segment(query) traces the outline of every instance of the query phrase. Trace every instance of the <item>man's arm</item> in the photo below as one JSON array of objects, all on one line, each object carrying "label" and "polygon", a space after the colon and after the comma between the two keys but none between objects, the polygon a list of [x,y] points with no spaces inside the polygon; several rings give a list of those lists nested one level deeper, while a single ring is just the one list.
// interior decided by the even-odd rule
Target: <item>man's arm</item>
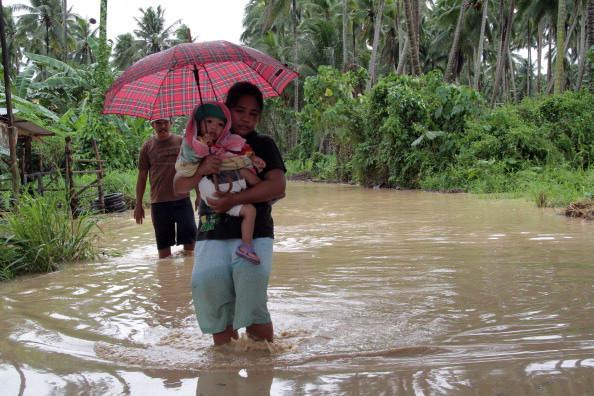
[{"label": "man's arm", "polygon": [[286,180],[284,171],[278,167],[267,172],[264,180],[256,185],[237,194],[227,194],[216,200],[207,199],[209,205],[216,213],[223,213],[228,211],[234,206],[242,204],[261,202],[267,201],[277,197],[282,196],[285,192],[286,184]]},{"label": "man's arm", "polygon": [[136,186],[136,205],[134,211],[134,217],[137,224],[142,224],[145,217],[145,214],[143,206],[143,197],[146,189],[148,170],[139,170]]}]

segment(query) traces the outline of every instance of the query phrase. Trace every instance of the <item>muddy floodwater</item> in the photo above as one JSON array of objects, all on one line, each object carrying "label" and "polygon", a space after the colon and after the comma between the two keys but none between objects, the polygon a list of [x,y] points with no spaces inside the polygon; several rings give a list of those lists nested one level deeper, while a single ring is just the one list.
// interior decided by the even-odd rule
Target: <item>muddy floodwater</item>
[{"label": "muddy floodwater", "polygon": [[372,190],[354,186],[289,182],[287,197],[273,206],[276,229],[274,264],[268,293],[277,341],[269,345],[243,339],[218,349],[197,327],[189,290],[193,258],[183,256],[176,246],[173,258],[158,260],[150,218],[143,226],[135,225],[131,212],[106,216],[102,219],[104,251],[117,250],[94,262],[78,263],[59,272],[23,278],[0,284],[0,395],[464,395],[594,395],[594,223],[562,217],[551,209],[539,209],[524,200],[490,200],[464,194],[442,194],[414,191]]}]

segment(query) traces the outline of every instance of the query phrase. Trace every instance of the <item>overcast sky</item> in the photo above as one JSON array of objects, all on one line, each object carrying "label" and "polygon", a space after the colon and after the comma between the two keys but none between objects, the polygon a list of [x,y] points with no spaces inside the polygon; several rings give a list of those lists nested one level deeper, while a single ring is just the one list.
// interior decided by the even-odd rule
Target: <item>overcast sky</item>
[{"label": "overcast sky", "polygon": [[[243,30],[242,24],[245,7],[249,0],[114,0],[107,0],[107,31],[108,38],[114,38],[120,34],[131,33],[138,27],[134,18],[140,18],[141,14],[139,8],[147,9],[151,7],[155,8],[159,5],[165,10],[164,15],[167,27],[180,18],[184,24],[189,25],[193,37],[198,36],[198,41],[226,40],[238,44],[240,36]],[[94,18],[99,22],[100,12],[100,0],[67,0],[67,7],[77,14],[84,18]],[[23,4],[30,5],[29,0],[2,0],[3,5]]]}]

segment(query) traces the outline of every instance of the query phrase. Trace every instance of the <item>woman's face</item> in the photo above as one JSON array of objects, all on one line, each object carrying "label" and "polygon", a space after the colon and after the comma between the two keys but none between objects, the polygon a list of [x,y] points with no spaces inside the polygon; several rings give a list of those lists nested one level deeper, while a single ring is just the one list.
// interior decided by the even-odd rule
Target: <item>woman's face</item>
[{"label": "woman's face", "polygon": [[250,95],[243,95],[234,106],[230,108],[232,123],[232,129],[235,134],[242,136],[246,136],[254,131],[260,119],[261,114],[261,110],[256,99]]}]

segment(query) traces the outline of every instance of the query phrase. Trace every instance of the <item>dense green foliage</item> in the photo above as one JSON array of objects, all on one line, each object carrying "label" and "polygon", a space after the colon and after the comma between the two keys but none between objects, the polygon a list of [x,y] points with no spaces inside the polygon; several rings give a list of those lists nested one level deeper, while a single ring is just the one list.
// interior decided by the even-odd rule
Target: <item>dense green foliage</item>
[{"label": "dense green foliage", "polygon": [[[301,114],[309,119],[304,123],[301,144],[289,161],[291,172],[310,171],[314,176],[333,180],[354,181],[363,185],[462,191],[478,193],[524,194],[542,206],[557,206],[581,199],[594,190],[592,159],[594,152],[594,97],[585,91],[526,99],[519,104],[489,109],[481,95],[465,87],[443,83],[439,71],[419,77],[389,75],[379,80],[367,95],[333,98],[337,83],[348,76],[321,68],[317,77],[306,79],[305,92],[317,92],[305,98],[309,102]],[[334,155],[336,162],[328,161],[328,155],[321,154],[323,147],[311,143],[320,125],[328,125],[329,135],[342,155]],[[334,76],[325,83],[328,74]],[[321,163],[326,172],[319,170]]]},{"label": "dense green foliage", "polygon": [[6,212],[5,216],[0,218],[0,280],[6,280],[25,272],[45,272],[55,270],[62,264],[84,259],[92,258],[96,255],[93,246],[93,238],[97,231],[96,226],[97,220],[85,215],[74,218],[68,212],[64,196],[53,194],[47,194],[43,196],[30,195],[26,193],[20,196],[20,200],[12,212]]}]

